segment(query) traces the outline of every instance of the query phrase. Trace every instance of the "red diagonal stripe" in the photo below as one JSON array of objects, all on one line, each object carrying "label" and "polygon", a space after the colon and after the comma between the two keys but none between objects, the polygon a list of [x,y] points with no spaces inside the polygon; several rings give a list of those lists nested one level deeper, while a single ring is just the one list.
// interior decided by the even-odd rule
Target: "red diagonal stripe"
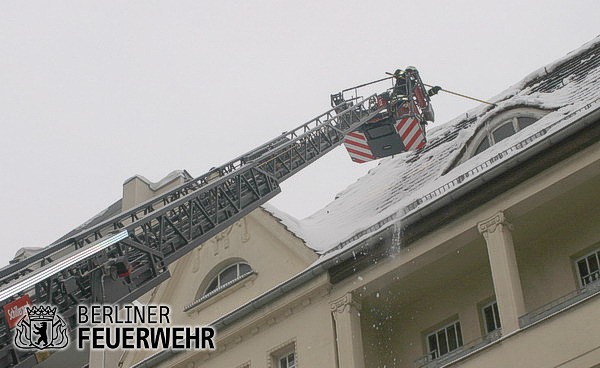
[{"label": "red diagonal stripe", "polygon": [[399,121],[396,125],[396,130],[399,134],[400,133],[401,127],[407,122],[409,118],[404,118],[400,120]]},{"label": "red diagonal stripe", "polygon": [[367,158],[372,159],[376,158],[370,154],[369,154],[346,147],[347,151],[350,153]]},{"label": "red diagonal stripe", "polygon": [[416,123],[417,125],[417,120],[415,119],[413,119],[409,127],[404,133],[402,136],[402,140],[405,141],[406,141],[408,136],[409,136],[413,129],[415,125]]},{"label": "red diagonal stripe", "polygon": [[365,136],[363,134],[355,132],[351,132],[346,135],[357,138],[363,140],[365,140]]},{"label": "red diagonal stripe", "polygon": [[411,149],[413,145],[417,139],[418,138],[422,136],[422,132],[421,129],[417,129],[416,133],[415,133],[410,141],[406,147],[407,149]]},{"label": "red diagonal stripe", "polygon": [[353,141],[346,139],[344,140],[344,144],[348,144],[352,145],[369,150],[370,150],[370,146],[367,145],[359,142]]}]

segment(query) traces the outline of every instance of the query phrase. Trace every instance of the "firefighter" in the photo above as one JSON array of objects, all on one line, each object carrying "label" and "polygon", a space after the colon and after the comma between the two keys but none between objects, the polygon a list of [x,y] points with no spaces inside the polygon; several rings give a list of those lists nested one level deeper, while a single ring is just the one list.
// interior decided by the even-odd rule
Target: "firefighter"
[{"label": "firefighter", "polygon": [[[401,98],[408,95],[407,83],[406,78],[405,72],[399,69],[394,72],[395,84],[393,90],[393,96]],[[427,93],[430,97],[437,94],[442,88],[439,86],[434,86],[428,90]],[[409,66],[405,70],[417,70],[413,67]]]},{"label": "firefighter", "polygon": [[407,83],[404,71],[397,69],[394,73],[395,82],[392,93],[392,97],[395,98],[399,98],[399,99],[407,96],[408,94]]}]

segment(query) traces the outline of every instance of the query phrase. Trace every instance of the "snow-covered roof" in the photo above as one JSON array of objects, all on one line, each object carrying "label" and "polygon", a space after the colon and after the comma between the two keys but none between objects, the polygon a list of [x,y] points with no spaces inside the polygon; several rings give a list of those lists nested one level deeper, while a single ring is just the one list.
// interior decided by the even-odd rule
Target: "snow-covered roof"
[{"label": "snow-covered roof", "polygon": [[[587,110],[600,107],[600,36],[565,57],[535,71],[518,83],[491,99],[498,106],[482,105],[445,124],[430,128],[427,147],[418,152],[409,152],[381,160],[379,165],[337,195],[335,200],[309,217],[299,220],[269,205],[264,208],[279,218],[287,228],[305,240],[308,246],[324,255],[366,238],[387,224],[392,223],[448,193],[492,168],[509,160],[515,155],[574,122]],[[456,163],[478,130],[491,118],[505,111],[521,107],[531,107],[548,110],[548,114],[532,125],[461,164]]]}]

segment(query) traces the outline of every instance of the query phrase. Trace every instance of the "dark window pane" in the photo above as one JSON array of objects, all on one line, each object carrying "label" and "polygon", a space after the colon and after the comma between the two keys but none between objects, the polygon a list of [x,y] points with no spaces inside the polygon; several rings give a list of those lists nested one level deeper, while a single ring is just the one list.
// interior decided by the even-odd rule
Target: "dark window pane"
[{"label": "dark window pane", "polygon": [[287,368],[287,364],[286,359],[285,357],[280,359],[280,368]]},{"label": "dark window pane", "polygon": [[294,363],[294,355],[293,353],[289,355],[288,358],[288,363],[291,365],[295,364]]},{"label": "dark window pane", "polygon": [[586,261],[584,258],[577,263],[580,275],[582,278],[588,275],[589,273]]},{"label": "dark window pane", "polygon": [[596,271],[598,271],[599,267],[598,262],[598,258],[597,260],[596,254],[592,254],[586,259],[588,259],[589,267],[589,272],[592,273]]},{"label": "dark window pane", "polygon": [[493,309],[491,305],[484,309],[484,315],[486,327],[486,330],[488,333],[494,330],[495,330],[495,321],[493,313]]},{"label": "dark window pane", "polygon": [[582,285],[586,285],[591,281],[589,275],[589,270],[587,264],[586,259],[581,259],[577,264],[579,272],[580,280],[581,278]]},{"label": "dark window pane", "polygon": [[500,328],[501,326],[499,314],[498,305],[497,303],[494,303],[493,306],[494,315],[496,323],[496,328]]},{"label": "dark window pane", "polygon": [[241,263],[243,264],[239,264],[239,276],[243,275],[247,273],[251,272],[251,267],[247,264]]},{"label": "dark window pane", "polygon": [[518,120],[519,129],[523,129],[528,126],[536,122],[537,120],[537,119],[529,117],[519,117]]},{"label": "dark window pane", "polygon": [[437,358],[437,349],[438,351],[437,345],[437,341],[436,336],[437,335],[433,334],[428,337],[429,351],[431,354],[431,358],[433,359]]},{"label": "dark window pane", "polygon": [[220,284],[223,285],[237,278],[237,265],[233,265],[221,272],[220,277]]},{"label": "dark window pane", "polygon": [[456,334],[454,325],[452,326],[450,326],[447,330],[448,337],[449,351],[452,351],[458,348]]},{"label": "dark window pane", "polygon": [[437,335],[439,346],[439,354],[440,356],[444,355],[448,353],[447,339],[446,334],[444,329],[437,333]]},{"label": "dark window pane", "polygon": [[494,138],[495,143],[497,143],[505,139],[514,134],[515,134],[515,131],[513,126],[512,121],[509,121],[495,130],[494,130],[492,134]]},{"label": "dark window pane", "polygon": [[479,145],[475,151],[474,155],[476,155],[482,152],[490,147],[489,140],[486,136],[485,138]]},{"label": "dark window pane", "polygon": [[458,346],[462,346],[463,345],[462,334],[460,326],[460,322],[458,322],[455,324],[456,328],[457,338],[458,342]]},{"label": "dark window pane", "polygon": [[218,278],[215,278],[210,284],[206,290],[205,294],[206,294],[216,289],[217,289],[218,285]]}]

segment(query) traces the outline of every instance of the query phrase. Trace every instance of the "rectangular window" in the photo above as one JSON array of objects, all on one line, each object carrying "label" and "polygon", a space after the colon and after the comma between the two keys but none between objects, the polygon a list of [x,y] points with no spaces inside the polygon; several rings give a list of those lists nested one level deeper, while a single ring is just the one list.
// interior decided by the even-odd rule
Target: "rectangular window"
[{"label": "rectangular window", "polygon": [[428,352],[431,358],[432,359],[436,359],[457,349],[463,345],[461,329],[459,320],[452,323],[432,333],[427,336]]},{"label": "rectangular window", "polygon": [[296,342],[295,337],[275,347],[266,353],[268,357],[267,366],[270,368],[298,368],[298,358],[296,352]]},{"label": "rectangular window", "polygon": [[585,286],[591,283],[600,279],[600,249],[599,249],[592,252],[577,260],[576,262],[580,284],[580,286]]},{"label": "rectangular window", "polygon": [[296,368],[295,352],[291,352],[284,355],[279,358],[279,364],[278,368]]},{"label": "rectangular window", "polygon": [[484,320],[486,335],[500,328],[501,327],[499,314],[497,302],[495,301],[487,305],[482,308],[483,322]]}]

